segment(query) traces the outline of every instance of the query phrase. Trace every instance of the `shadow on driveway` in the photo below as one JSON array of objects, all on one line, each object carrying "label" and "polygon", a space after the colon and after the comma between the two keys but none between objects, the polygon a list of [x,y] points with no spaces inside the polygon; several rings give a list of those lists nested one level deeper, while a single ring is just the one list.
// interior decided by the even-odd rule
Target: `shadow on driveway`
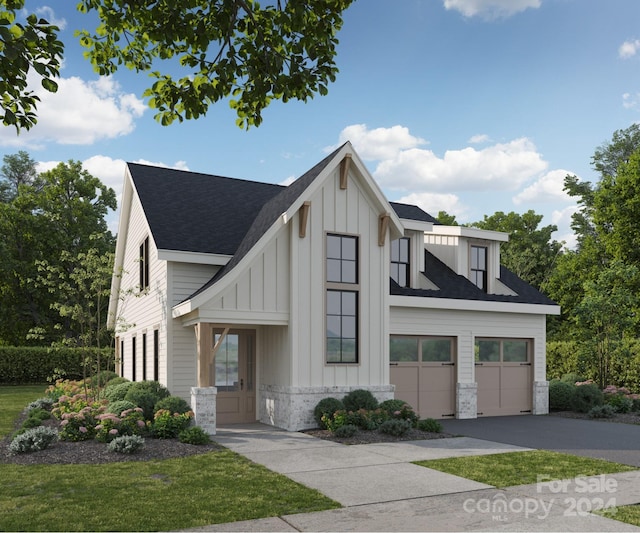
[{"label": "shadow on driveway", "polygon": [[573,419],[550,415],[525,415],[521,416],[487,417],[464,420],[441,420],[444,430],[449,433],[531,448],[550,450],[582,456],[598,458],[640,467],[640,426],[627,424],[591,420]]}]

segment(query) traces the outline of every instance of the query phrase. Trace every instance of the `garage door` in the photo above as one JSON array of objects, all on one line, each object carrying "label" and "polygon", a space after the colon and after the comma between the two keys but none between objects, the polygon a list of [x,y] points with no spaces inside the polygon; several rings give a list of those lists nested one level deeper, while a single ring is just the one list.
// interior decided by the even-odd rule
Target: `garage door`
[{"label": "garage door", "polygon": [[531,353],[532,341],[525,339],[494,339],[484,338],[475,340],[475,369],[477,388],[477,406],[478,416],[494,416],[528,414],[532,412],[532,374]]},{"label": "garage door", "polygon": [[403,400],[410,404],[421,418],[439,418],[455,416],[455,339],[446,337],[420,337],[392,336],[390,340],[390,381],[395,387],[395,398]]}]

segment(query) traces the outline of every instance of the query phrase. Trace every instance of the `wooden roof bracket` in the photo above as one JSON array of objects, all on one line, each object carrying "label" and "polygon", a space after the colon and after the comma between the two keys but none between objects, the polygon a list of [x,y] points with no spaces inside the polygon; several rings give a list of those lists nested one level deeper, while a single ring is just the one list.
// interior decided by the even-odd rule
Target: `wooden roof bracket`
[{"label": "wooden roof bracket", "polygon": [[299,237],[303,239],[306,235],[306,230],[308,221],[308,217],[311,203],[310,201],[306,201],[300,206],[299,221]]},{"label": "wooden roof bracket", "polygon": [[378,231],[379,229],[378,242],[378,246],[384,246],[386,239],[387,234],[390,220],[390,212],[386,212],[380,215],[379,218]]},{"label": "wooden roof bracket", "polygon": [[340,189],[345,190],[347,189],[347,180],[352,159],[352,155],[350,153],[346,153],[341,163],[340,174]]},{"label": "wooden roof bracket", "polygon": [[214,345],[209,358],[209,364],[213,363],[214,362],[216,353],[224,341],[230,329],[227,325],[224,329],[218,340]]}]

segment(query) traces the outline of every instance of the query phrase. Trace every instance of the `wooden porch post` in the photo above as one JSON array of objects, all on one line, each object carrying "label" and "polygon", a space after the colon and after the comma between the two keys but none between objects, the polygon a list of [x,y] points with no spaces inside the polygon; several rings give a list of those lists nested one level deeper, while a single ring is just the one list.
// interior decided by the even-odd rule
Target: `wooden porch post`
[{"label": "wooden porch post", "polygon": [[210,356],[212,348],[212,332],[210,324],[199,323],[195,325],[196,342],[197,348],[197,377],[198,387],[211,387],[209,366],[210,362]]}]

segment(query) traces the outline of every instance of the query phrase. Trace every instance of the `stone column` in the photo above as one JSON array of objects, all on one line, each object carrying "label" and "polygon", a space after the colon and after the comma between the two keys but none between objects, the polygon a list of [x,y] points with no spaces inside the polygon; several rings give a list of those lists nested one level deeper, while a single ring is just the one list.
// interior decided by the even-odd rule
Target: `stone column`
[{"label": "stone column", "polygon": [[537,415],[549,414],[549,381],[536,381],[533,385],[533,405],[532,414]]},{"label": "stone column", "polygon": [[461,419],[473,419],[477,418],[477,383],[459,383],[456,384],[456,418]]},{"label": "stone column", "polygon": [[201,427],[208,435],[216,435],[216,405],[217,387],[191,387],[191,407],[195,416],[195,424]]}]

